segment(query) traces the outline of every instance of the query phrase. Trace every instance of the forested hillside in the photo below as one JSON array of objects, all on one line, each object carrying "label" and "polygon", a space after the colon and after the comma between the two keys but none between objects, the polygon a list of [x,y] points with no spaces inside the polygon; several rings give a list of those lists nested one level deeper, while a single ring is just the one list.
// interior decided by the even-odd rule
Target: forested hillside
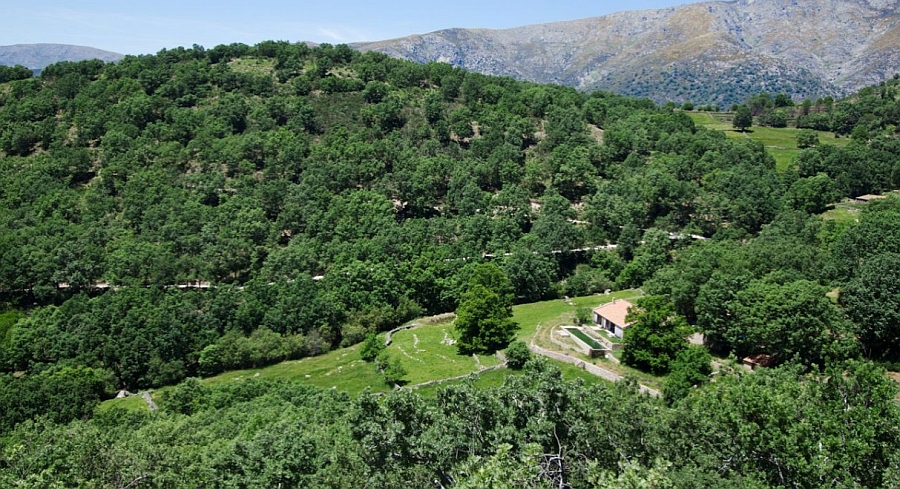
[{"label": "forested hillside", "polygon": [[[631,261],[644,229],[652,228],[653,260],[663,259],[670,242],[659,229],[713,234],[755,233],[781,209],[782,184],[762,146],[729,143],[720,133],[698,131],[687,116],[641,101],[466,73],[441,64],[417,65],[345,48],[266,43],[261,45],[166,51],[105,66],[99,62],[63,63],[48,67],[39,78],[6,83],[0,99],[3,201],[0,288],[13,304],[57,303],[40,309],[8,333],[5,362],[10,370],[26,371],[64,361],[112,370],[121,387],[167,384],[197,371],[201,351],[230,329],[250,333],[261,326],[282,335],[303,335],[299,355],[362,339],[366,331],[392,326],[420,314],[454,311],[471,262],[487,254],[512,254],[497,261],[511,278],[519,302],[557,295],[557,286],[588,254],[550,254],[623,240],[625,261]],[[617,256],[581,272],[589,277],[573,294],[639,284],[653,272],[653,266],[624,267]],[[164,290],[163,285],[210,283],[220,287],[204,291]]]},{"label": "forested hillside", "polygon": [[444,388],[434,399],[403,391],[381,398],[363,395],[356,400],[333,390],[320,391],[298,384],[250,381],[211,388],[197,381],[180,384],[160,413],[115,411],[63,426],[41,421],[24,423],[4,440],[0,452],[0,482],[5,487],[85,487],[200,488],[204,487],[293,488],[399,487],[470,488],[650,488],[891,487],[897,486],[898,410],[892,396],[896,389],[872,365],[854,364],[820,374],[804,373],[795,368],[725,376],[671,409],[621,383],[589,386],[562,381],[556,369],[535,361],[498,388],[480,390],[468,384]]},{"label": "forested hillside", "polygon": [[[856,222],[823,221],[817,214],[832,199],[900,187],[893,84],[871,89],[822,113],[855,111],[848,147],[812,146],[783,174],[763,145],[697,127],[684,112],[643,100],[472,74],[438,63],[419,65],[338,46],[268,43],[171,50],[109,64],[96,61],[50,65],[36,79],[13,75],[0,85],[0,287],[4,311],[0,324],[0,482],[14,486],[150,487],[227,486],[240,479],[248,487],[396,487],[400,480],[438,487],[483,487],[516,469],[536,487],[566,479],[573,487],[616,486],[618,476],[671,480],[678,487],[890,486],[900,462],[894,385],[866,359],[892,362],[900,352],[896,300],[900,287],[884,267],[900,271],[900,203],[893,199],[871,204]],[[120,388],[136,389],[175,384],[189,377],[314,355],[420,316],[455,311],[480,263],[494,262],[512,284],[512,300],[519,303],[641,286],[662,306],[706,334],[711,349],[724,354],[768,354],[782,368],[758,375],[722,374],[718,381],[655,401],[624,387],[589,389],[559,381],[552,368],[532,363],[532,373],[490,392],[454,386],[430,402],[409,393],[352,399],[291,384],[210,389],[189,378],[154,416],[114,412],[86,421],[98,401]]]}]

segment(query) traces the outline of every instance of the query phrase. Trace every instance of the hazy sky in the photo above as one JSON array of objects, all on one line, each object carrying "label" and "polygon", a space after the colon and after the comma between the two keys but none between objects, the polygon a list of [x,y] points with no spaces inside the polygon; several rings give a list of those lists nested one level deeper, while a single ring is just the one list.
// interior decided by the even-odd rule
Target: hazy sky
[{"label": "hazy sky", "polygon": [[198,44],[208,47],[235,42],[251,44],[267,39],[340,43],[381,40],[453,27],[506,28],[531,24],[598,16],[618,11],[662,8],[688,3],[692,0],[635,0],[620,2],[576,0],[550,1],[545,0],[495,1],[456,0],[436,2],[402,0],[384,1],[324,0],[314,1],[253,0],[240,2],[228,0],[196,2],[164,0],[118,1],[96,0],[0,0],[0,45],[36,43],[57,43],[83,45],[128,54],[155,53],[161,49]]}]

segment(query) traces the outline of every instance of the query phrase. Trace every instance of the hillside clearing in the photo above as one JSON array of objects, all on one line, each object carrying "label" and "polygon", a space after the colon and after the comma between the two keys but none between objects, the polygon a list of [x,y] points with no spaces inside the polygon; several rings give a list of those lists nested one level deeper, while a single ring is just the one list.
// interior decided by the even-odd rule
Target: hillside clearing
[{"label": "hillside clearing", "polygon": [[[801,151],[797,146],[797,136],[801,130],[796,128],[778,128],[754,126],[744,133],[734,130],[731,121],[732,114],[727,112],[714,113],[710,112],[689,112],[688,114],[697,125],[713,130],[719,130],[724,132],[728,138],[736,140],[747,138],[763,143],[770,154],[775,158],[778,171],[783,172],[790,166],[795,156]],[[836,138],[831,132],[818,132],[820,144],[825,145],[846,146],[849,142],[848,138]]]},{"label": "hillside clearing", "polygon": [[[492,355],[465,356],[457,354],[454,342],[453,319],[443,315],[439,320],[419,319],[420,326],[395,333],[391,344],[386,350],[391,357],[398,358],[408,373],[404,378],[407,386],[461,376],[499,365],[501,360]],[[232,371],[204,379],[210,385],[254,379],[297,381],[325,389],[333,388],[355,395],[367,390],[376,393],[390,390],[373,364],[365,362],[360,358],[360,344],[316,356],[285,362],[263,368]],[[575,311],[578,307],[593,307],[617,299],[633,299],[642,295],[637,291],[629,290],[608,294],[519,305],[514,307],[514,319],[521,325],[517,338],[527,343],[547,324],[573,324]],[[105,401],[96,409],[101,412],[117,407],[133,410],[146,409],[146,405],[138,395],[126,398]],[[503,369],[484,373],[475,383],[479,387],[500,386],[505,377],[514,371]],[[550,360],[560,368],[568,380],[579,378],[590,384],[601,380],[573,366]],[[611,369],[626,375],[634,375],[632,369],[617,366],[604,360],[604,368],[611,364]],[[168,387],[163,387],[153,392],[153,398],[158,402]],[[418,390],[428,396],[438,391],[436,385]],[[658,384],[651,379],[651,385]]]}]

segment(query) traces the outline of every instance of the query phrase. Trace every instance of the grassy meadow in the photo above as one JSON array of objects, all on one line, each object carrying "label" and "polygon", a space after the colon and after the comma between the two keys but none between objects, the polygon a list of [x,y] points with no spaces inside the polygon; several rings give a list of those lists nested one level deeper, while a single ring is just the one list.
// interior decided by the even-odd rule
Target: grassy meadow
[{"label": "grassy meadow", "polygon": [[[731,139],[737,139],[747,138],[762,142],[775,159],[779,171],[785,171],[790,165],[800,150],[797,146],[797,135],[801,129],[791,128],[777,128],[754,126],[750,128],[744,133],[734,130],[732,123],[732,114],[725,112],[716,113],[710,112],[689,112],[688,114],[695,123],[708,129],[723,131]],[[836,138],[831,132],[818,132],[820,144],[829,145],[843,146],[849,143],[849,138]]]},{"label": "grassy meadow", "polygon": [[[404,379],[407,385],[415,385],[435,380],[451,378],[479,372],[481,369],[498,365],[501,361],[494,355],[465,356],[457,354],[452,317],[436,321],[425,319],[413,322],[421,324],[416,328],[395,333],[390,346],[386,349],[391,357],[398,358],[408,372]],[[278,380],[299,381],[324,389],[334,388],[355,395],[367,390],[371,392],[386,392],[390,390],[373,364],[362,361],[359,351],[360,344],[328,352],[319,356],[284,362],[261,368],[232,371],[204,379],[207,384],[238,382],[252,378]],[[548,327],[574,324],[576,309],[580,307],[592,308],[615,299],[633,299],[640,296],[640,292],[632,290],[578,298],[554,300],[514,306],[514,319],[521,325],[517,338],[528,343]],[[139,396],[109,400],[97,408],[102,411],[115,407],[130,409],[146,409],[146,404]],[[517,373],[503,369],[482,374],[474,381],[477,387],[501,386],[506,376]],[[580,378],[590,385],[601,380],[571,365],[553,362],[560,367],[565,378],[570,379]],[[631,369],[612,364],[609,370],[622,371],[623,375],[632,374]],[[434,395],[438,387],[432,386],[418,390],[426,395]],[[154,391],[152,397],[158,401],[167,388],[163,387]],[[547,342],[536,338],[541,346],[548,347]]]}]

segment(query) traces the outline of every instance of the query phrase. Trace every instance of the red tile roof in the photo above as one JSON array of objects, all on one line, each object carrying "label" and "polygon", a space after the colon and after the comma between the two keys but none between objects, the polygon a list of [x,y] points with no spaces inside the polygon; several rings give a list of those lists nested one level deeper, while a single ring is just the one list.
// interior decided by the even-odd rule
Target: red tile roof
[{"label": "red tile roof", "polygon": [[594,309],[594,312],[619,326],[624,328],[632,324],[625,321],[629,308],[633,306],[633,304],[626,300],[614,300],[612,302],[602,305]]},{"label": "red tile roof", "polygon": [[747,357],[743,359],[743,364],[753,367],[759,366],[760,367],[768,367],[772,363],[772,359],[770,355],[764,354],[755,354]]}]

